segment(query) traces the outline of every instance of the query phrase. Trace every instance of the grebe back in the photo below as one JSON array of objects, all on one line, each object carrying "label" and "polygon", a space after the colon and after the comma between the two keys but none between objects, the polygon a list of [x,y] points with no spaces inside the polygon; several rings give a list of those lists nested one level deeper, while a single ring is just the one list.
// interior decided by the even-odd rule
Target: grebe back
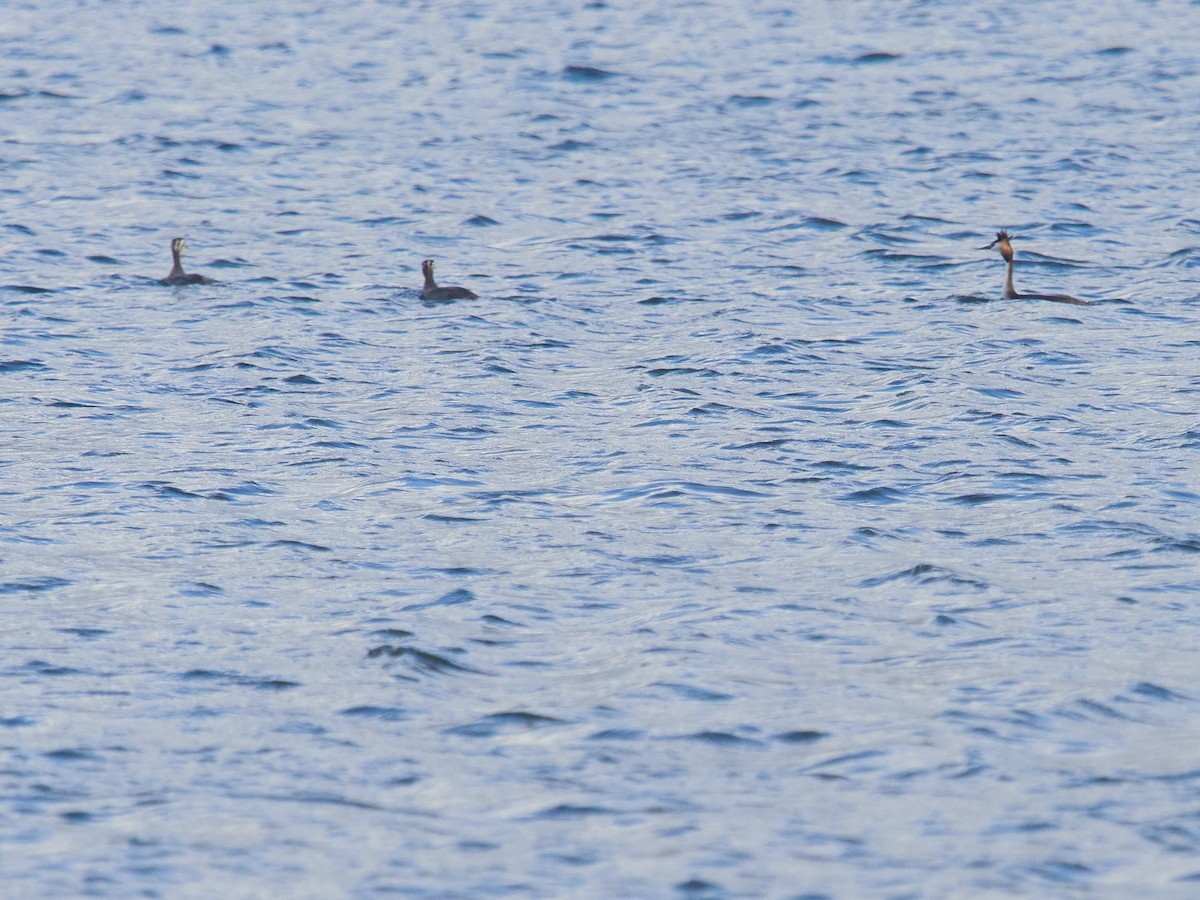
[{"label": "grebe back", "polygon": [[420,294],[421,300],[437,301],[463,299],[478,299],[478,295],[464,287],[453,285],[439,286],[436,282],[434,276],[434,263],[432,259],[427,259],[422,262],[422,271],[424,278],[424,286]]},{"label": "grebe back", "polygon": [[985,250],[997,248],[1007,264],[1007,269],[1005,287],[1003,295],[1005,299],[1035,299],[1077,305],[1094,305],[1091,301],[1082,300],[1068,295],[1056,294],[1022,293],[1016,290],[1013,283],[1014,253],[1011,244],[1011,236],[1005,231],[1001,230],[997,232],[995,240],[986,246],[978,249]]}]

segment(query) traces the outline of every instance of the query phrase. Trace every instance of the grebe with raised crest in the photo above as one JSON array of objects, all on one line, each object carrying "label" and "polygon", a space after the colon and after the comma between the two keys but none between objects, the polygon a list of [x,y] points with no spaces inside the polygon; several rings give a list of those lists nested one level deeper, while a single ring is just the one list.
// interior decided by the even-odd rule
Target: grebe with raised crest
[{"label": "grebe with raised crest", "polygon": [[1013,285],[1014,254],[1011,244],[1011,236],[1004,230],[997,232],[995,240],[986,246],[978,249],[987,250],[996,247],[1008,265],[1004,293],[1004,299],[1035,299],[1077,305],[1094,305],[1091,301],[1082,300],[1068,295],[1058,294],[1046,294],[1018,292]]},{"label": "grebe with raised crest", "polygon": [[434,263],[432,259],[427,259],[422,262],[422,271],[424,278],[424,286],[420,294],[421,300],[428,300],[437,301],[463,299],[478,299],[478,295],[464,287],[453,285],[439,286],[436,282],[434,276]]},{"label": "grebe with raised crest", "polygon": [[169,275],[160,281],[163,285],[178,286],[200,284],[205,285],[214,284],[213,279],[197,273],[185,273],[181,261],[182,253],[187,243],[182,237],[172,239],[171,248],[173,259],[173,266]]}]

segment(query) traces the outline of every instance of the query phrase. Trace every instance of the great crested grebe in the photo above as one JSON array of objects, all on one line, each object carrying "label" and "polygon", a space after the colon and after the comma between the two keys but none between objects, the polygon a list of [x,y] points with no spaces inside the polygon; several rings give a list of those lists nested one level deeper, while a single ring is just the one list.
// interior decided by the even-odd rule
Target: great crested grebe
[{"label": "great crested grebe", "polygon": [[172,239],[171,248],[173,259],[173,266],[169,275],[160,281],[163,285],[176,286],[200,284],[206,285],[213,284],[213,279],[203,275],[194,273],[190,274],[184,272],[181,260],[183,250],[186,245],[184,238],[179,237]]},{"label": "great crested grebe", "polygon": [[1035,299],[1077,305],[1093,305],[1091,301],[1082,300],[1068,295],[1056,294],[1022,293],[1016,290],[1013,283],[1014,255],[1011,243],[1011,236],[1004,230],[997,232],[995,240],[986,246],[978,249],[985,250],[997,248],[1007,264],[1007,271],[1005,287],[1003,295],[1005,299]]},{"label": "great crested grebe", "polygon": [[464,287],[451,285],[439,286],[436,282],[434,276],[434,260],[427,259],[422,262],[422,270],[424,278],[424,286],[420,294],[421,300],[428,300],[437,301],[463,299],[478,299],[478,295]]}]

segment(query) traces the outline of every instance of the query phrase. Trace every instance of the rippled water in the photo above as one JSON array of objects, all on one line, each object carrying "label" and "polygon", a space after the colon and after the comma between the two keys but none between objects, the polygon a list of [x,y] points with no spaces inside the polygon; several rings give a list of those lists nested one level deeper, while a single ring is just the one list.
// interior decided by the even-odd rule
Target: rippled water
[{"label": "rippled water", "polygon": [[[1,589],[5,612],[0,830],[6,896],[829,897],[1196,896],[1200,873],[1198,417],[1200,331],[1196,5],[716,2],[163,4],[9,3],[0,19],[0,300],[4,311]],[[1002,227],[1015,232],[1019,286],[1105,300],[1090,308],[1001,298],[1004,262],[981,247]],[[429,305],[417,299],[423,257],[482,299]],[[163,288],[172,236],[189,238],[188,266],[220,280],[214,287]]]}]

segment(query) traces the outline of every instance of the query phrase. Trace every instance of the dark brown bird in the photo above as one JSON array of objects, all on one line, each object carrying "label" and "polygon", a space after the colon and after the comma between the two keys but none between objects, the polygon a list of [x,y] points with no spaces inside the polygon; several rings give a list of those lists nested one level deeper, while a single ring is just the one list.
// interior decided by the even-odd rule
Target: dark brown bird
[{"label": "dark brown bird", "polygon": [[420,294],[421,300],[428,300],[437,301],[463,299],[477,299],[478,295],[464,287],[452,285],[440,286],[436,283],[434,276],[434,260],[427,259],[422,262],[422,270],[424,278],[424,286]]},{"label": "dark brown bird", "polygon": [[173,266],[169,275],[160,281],[163,285],[177,286],[201,284],[205,285],[214,284],[213,279],[197,273],[185,273],[181,260],[183,250],[186,245],[185,239],[177,237],[172,240],[171,247],[173,262]]},{"label": "dark brown bird", "polygon": [[1068,295],[1056,294],[1023,293],[1016,290],[1013,283],[1014,253],[1011,244],[1011,236],[1005,231],[998,231],[994,241],[980,249],[984,250],[997,248],[1007,264],[1007,271],[1005,287],[1003,295],[1005,299],[1035,299],[1077,305],[1092,305],[1091,301],[1082,300]]}]

